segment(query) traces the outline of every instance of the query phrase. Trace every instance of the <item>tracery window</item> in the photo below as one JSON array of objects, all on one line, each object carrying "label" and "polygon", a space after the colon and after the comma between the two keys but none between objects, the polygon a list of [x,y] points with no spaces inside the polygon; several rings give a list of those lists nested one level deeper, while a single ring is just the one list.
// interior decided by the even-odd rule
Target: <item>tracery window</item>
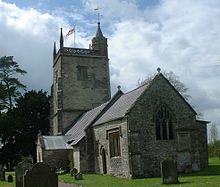
[{"label": "tracery window", "polygon": [[157,112],[156,115],[156,139],[159,140],[170,140],[174,139],[173,126],[173,122],[171,114],[169,110],[165,106],[161,106]]}]

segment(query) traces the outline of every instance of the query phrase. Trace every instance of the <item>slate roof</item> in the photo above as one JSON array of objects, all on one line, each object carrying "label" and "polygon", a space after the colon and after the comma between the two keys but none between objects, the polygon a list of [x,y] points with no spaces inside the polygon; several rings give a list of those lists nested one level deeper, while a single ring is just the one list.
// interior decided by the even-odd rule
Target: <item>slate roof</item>
[{"label": "slate roof", "polygon": [[40,142],[42,146],[45,150],[52,150],[67,149],[73,149],[71,145],[70,147],[69,143],[68,145],[64,139],[64,136],[41,136],[40,138]]},{"label": "slate roof", "polygon": [[85,130],[93,121],[105,107],[106,106],[108,102],[107,102],[87,112],[83,115],[81,117],[75,124],[71,124],[74,126],[65,134],[65,141],[71,144],[72,145],[76,145],[85,135]]},{"label": "slate roof", "polygon": [[94,126],[110,121],[124,117],[137,100],[143,93],[147,88],[149,84],[145,84],[131,91],[124,94],[106,111],[93,125]]},{"label": "slate roof", "polygon": [[71,129],[65,133],[65,141],[71,145],[76,145],[85,135],[85,129],[94,123],[94,125],[97,125],[105,122],[123,117],[126,113],[132,106],[135,102],[137,100],[147,87],[147,85],[144,85],[140,87],[125,94],[119,90],[112,98],[111,100],[83,114],[79,120],[73,124]]}]

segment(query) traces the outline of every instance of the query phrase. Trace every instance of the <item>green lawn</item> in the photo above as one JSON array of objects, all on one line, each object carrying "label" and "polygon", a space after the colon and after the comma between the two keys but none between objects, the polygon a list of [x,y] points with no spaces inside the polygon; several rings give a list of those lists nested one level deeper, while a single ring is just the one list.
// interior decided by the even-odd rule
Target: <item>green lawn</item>
[{"label": "green lawn", "polygon": [[13,177],[13,183],[4,182],[0,181],[0,187],[15,187],[15,173],[13,172],[6,172],[6,179],[7,181],[7,176],[10,175],[14,176]]},{"label": "green lawn", "polygon": [[[100,175],[90,174],[83,175],[84,179],[80,181],[76,181],[69,174],[63,175],[59,176],[59,180],[67,183],[71,183],[80,184],[84,186],[82,187],[163,187],[168,185],[162,185],[161,180],[161,178],[136,179],[124,179],[106,175],[104,176]],[[209,161],[209,167],[200,172],[193,173],[188,175],[180,176],[179,178],[180,184],[176,185],[169,185],[172,187],[220,187],[220,161],[216,158],[210,158]],[[0,187],[15,187],[15,182],[13,183],[1,182],[0,180]],[[14,171],[9,173],[7,171],[6,176],[10,174],[14,175]]]},{"label": "green lawn", "polygon": [[[165,186],[167,185],[162,185],[161,178],[157,178],[135,179],[124,179],[106,175],[104,176],[100,175],[90,174],[83,175],[84,180],[76,181],[68,174],[64,175],[59,176],[59,180],[68,183],[73,183],[82,185],[85,187],[147,187],[156,187]],[[193,173],[188,175],[180,176],[179,178],[180,184],[176,185],[170,185],[173,187],[220,187],[220,163],[218,159],[219,158],[213,158],[209,159],[209,167],[200,172]]]}]

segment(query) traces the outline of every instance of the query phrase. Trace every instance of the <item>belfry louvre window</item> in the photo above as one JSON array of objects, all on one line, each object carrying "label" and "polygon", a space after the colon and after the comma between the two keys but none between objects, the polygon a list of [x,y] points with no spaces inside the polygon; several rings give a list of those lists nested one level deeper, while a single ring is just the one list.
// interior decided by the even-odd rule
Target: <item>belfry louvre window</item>
[{"label": "belfry louvre window", "polygon": [[110,157],[113,157],[120,156],[120,136],[119,131],[114,131],[116,132],[109,132],[109,143],[110,153]]},{"label": "belfry louvre window", "polygon": [[86,66],[77,66],[77,80],[82,80],[80,81],[88,80],[88,67]]},{"label": "belfry louvre window", "polygon": [[159,140],[172,140],[174,138],[173,129],[173,123],[172,118],[170,112],[165,106],[161,106],[157,112],[156,115],[156,139]]}]

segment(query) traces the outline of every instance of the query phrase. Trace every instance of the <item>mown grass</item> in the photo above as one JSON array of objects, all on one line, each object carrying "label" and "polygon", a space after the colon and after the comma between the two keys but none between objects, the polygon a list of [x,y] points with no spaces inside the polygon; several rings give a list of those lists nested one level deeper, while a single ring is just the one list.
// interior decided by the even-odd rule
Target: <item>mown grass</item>
[{"label": "mown grass", "polygon": [[[15,172],[6,172],[6,181],[5,182],[1,181],[0,182],[0,187],[15,187]],[[12,175],[13,177],[13,183],[10,183],[6,182],[7,180],[8,175]]]},{"label": "mown grass", "polygon": [[[84,187],[147,187],[159,187],[166,186],[162,184],[162,182],[161,178],[156,178],[134,179],[124,179],[106,175],[102,175],[88,174],[83,175],[83,180],[79,180],[77,181],[72,178],[69,174],[65,174],[67,175],[63,175],[59,176],[59,180],[68,183],[72,183],[76,184],[81,185]],[[199,172],[193,173],[186,175],[180,176],[179,179],[180,183],[171,185],[173,187],[220,187],[220,163],[218,158],[210,158],[209,161],[209,167]]]},{"label": "mown grass", "polygon": [[[106,175],[105,176],[101,175],[89,174],[83,175],[83,180],[77,181],[72,178],[69,174],[65,174],[67,175],[60,175],[58,180],[68,183],[76,184],[81,185],[84,187],[163,187],[168,185],[162,185],[161,178],[157,178],[137,179],[124,179]],[[199,172],[181,176],[179,178],[180,183],[176,185],[169,185],[172,187],[220,187],[220,162],[218,158],[210,158],[209,161],[209,167]],[[15,187],[15,177],[13,183],[4,182],[0,181],[0,187]],[[14,172],[6,172],[6,179],[9,174],[12,174],[14,177]]]}]

